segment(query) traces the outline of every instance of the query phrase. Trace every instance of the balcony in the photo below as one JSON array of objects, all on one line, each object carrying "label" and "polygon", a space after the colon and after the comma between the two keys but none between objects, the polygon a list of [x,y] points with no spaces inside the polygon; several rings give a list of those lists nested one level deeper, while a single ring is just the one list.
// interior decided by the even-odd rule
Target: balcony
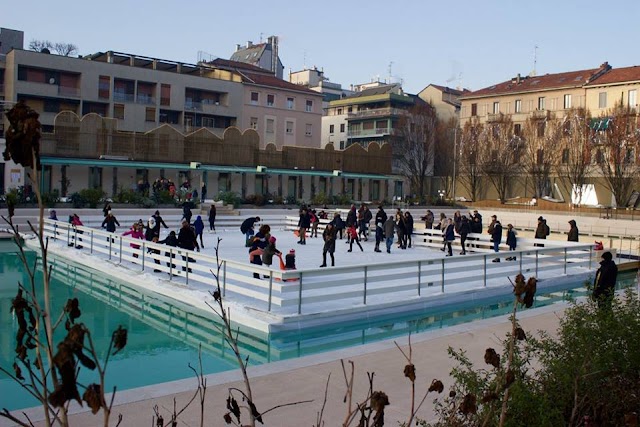
[{"label": "balcony", "polygon": [[134,100],[134,94],[130,93],[114,92],[113,95],[113,101],[116,102],[133,102]]},{"label": "balcony", "polygon": [[356,112],[348,113],[347,118],[348,120],[369,118],[376,117],[401,116],[407,114],[407,111],[402,109],[388,107],[386,108],[364,110]]},{"label": "balcony", "polygon": [[136,103],[140,104],[151,105],[155,105],[156,103],[156,99],[152,95],[146,94],[142,94],[138,93]]},{"label": "balcony", "polygon": [[542,120],[543,119],[547,119],[549,116],[549,111],[547,110],[535,110],[531,112],[533,120],[534,119],[538,119]]},{"label": "balcony", "polygon": [[75,87],[59,86],[58,89],[58,94],[61,96],[65,96],[80,97],[80,89]]},{"label": "balcony", "polygon": [[490,113],[488,114],[487,115],[487,122],[497,122],[501,120],[502,116],[503,115],[499,113],[495,114]]},{"label": "balcony", "polygon": [[380,128],[361,130],[351,130],[347,132],[347,138],[360,138],[376,136],[384,136],[393,134],[393,129],[388,128]]}]

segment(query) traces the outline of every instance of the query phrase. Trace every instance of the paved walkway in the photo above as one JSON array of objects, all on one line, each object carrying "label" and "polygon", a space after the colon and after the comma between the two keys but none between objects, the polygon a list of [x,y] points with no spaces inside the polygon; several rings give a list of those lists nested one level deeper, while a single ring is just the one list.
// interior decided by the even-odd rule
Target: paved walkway
[{"label": "paved walkway", "polygon": [[[313,426],[322,405],[325,385],[331,373],[327,401],[323,420],[327,426],[341,426],[347,412],[343,400],[346,388],[339,359],[354,361],[355,367],[355,385],[354,402],[363,400],[368,386],[367,372],[375,372],[374,390],[382,390],[389,396],[390,404],[387,408],[385,425],[394,426],[400,421],[407,421],[410,404],[410,382],[402,375],[406,360],[391,340],[343,350],[275,363],[250,369],[251,384],[258,409],[263,411],[275,405],[304,400],[314,400],[310,403],[277,409],[264,416],[265,426]],[[421,399],[434,378],[442,379],[446,393],[451,383],[448,373],[454,364],[447,354],[447,347],[463,348],[478,367],[485,367],[483,360],[485,349],[490,346],[500,352],[500,342],[511,327],[506,315],[419,334],[412,337],[413,359],[417,372],[417,399]],[[133,403],[118,403],[113,412],[123,414],[123,426],[152,425],[153,405],[158,405],[166,422],[175,397],[179,409],[194,393],[188,391],[195,388],[196,379],[118,393],[116,401]],[[243,386],[238,371],[209,376],[205,407],[205,425],[225,426],[222,416],[225,412],[227,388]],[[565,308],[566,304],[556,304],[538,309],[520,312],[518,316],[525,331],[543,330],[553,333],[558,325],[558,320]],[[180,425],[199,426],[199,406],[196,400],[193,405],[180,416]],[[72,415],[71,424],[78,426],[98,425],[100,420],[88,412]],[[426,419],[432,419],[433,397],[429,396],[417,416]],[[395,340],[407,351],[407,337]]]}]

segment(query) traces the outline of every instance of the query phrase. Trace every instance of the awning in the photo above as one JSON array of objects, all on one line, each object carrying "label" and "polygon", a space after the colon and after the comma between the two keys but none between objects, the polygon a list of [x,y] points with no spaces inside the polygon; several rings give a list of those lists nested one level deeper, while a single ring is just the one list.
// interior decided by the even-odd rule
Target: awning
[{"label": "awning", "polygon": [[609,126],[612,121],[612,118],[606,117],[608,118],[592,118],[590,122],[590,128],[593,130],[598,131],[602,131],[607,130]]}]

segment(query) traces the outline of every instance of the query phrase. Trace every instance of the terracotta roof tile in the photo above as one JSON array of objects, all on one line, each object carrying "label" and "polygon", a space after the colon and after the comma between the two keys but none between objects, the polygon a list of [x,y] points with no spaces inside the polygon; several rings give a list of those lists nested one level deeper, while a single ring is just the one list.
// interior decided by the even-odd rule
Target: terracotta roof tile
[{"label": "terracotta roof tile", "polygon": [[207,62],[207,64],[217,67],[227,69],[234,69],[245,70],[258,73],[259,72],[273,74],[268,70],[262,68],[248,63],[224,59],[220,58],[216,58],[215,60]]},{"label": "terracotta roof tile", "polygon": [[536,92],[549,89],[568,87],[580,87],[584,85],[600,71],[604,71],[603,67],[609,67],[606,63],[600,68],[583,70],[529,77],[521,77],[518,83],[516,78],[485,88],[469,93],[465,93],[462,97],[466,99],[471,98],[496,95],[504,95],[512,93],[529,92]]},{"label": "terracotta roof tile", "polygon": [[625,82],[640,81],[640,66],[632,66],[630,67],[626,67],[613,69],[589,83],[587,86],[596,86],[604,84],[620,83]]},{"label": "terracotta roof tile", "polygon": [[260,73],[260,74],[249,72],[242,72],[244,82],[246,83],[280,88],[283,89],[306,93],[310,95],[322,96],[322,94],[311,90],[303,86],[291,83],[287,81],[278,78],[273,75],[269,75]]}]

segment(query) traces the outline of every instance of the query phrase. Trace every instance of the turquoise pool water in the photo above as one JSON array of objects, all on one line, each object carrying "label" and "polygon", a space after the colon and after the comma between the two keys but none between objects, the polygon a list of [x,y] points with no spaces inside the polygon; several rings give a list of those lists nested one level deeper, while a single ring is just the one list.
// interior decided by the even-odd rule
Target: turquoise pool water
[{"label": "turquoise pool water", "polygon": [[[108,369],[108,388],[115,386],[120,390],[192,377],[193,373],[187,365],[198,365],[198,346],[202,344],[202,357],[203,369],[206,374],[230,370],[237,367],[230,351],[224,344],[213,313],[192,308],[174,300],[142,292],[126,284],[97,273],[91,269],[60,258],[53,258],[53,305],[60,308],[68,298],[78,297],[83,315],[78,319],[88,326],[99,351],[105,352],[112,332],[121,324],[129,330],[128,344],[123,351],[111,359]],[[512,298],[472,302],[435,308],[427,312],[414,312],[379,317],[374,321],[352,322],[343,325],[267,335],[255,330],[241,329],[239,337],[242,356],[250,355],[249,364],[260,364],[353,346],[509,313],[512,309]],[[16,321],[10,312],[11,299],[16,295],[18,281],[27,281],[22,265],[12,246],[0,241],[0,365],[6,368],[12,366],[14,356]],[[32,406],[37,403],[17,384],[0,372],[0,407],[15,409]],[[575,286],[570,289],[553,289],[537,297],[536,306],[551,304],[571,296],[578,296],[587,292],[583,287]],[[85,384],[95,380],[92,372],[83,368],[80,381]],[[635,274],[621,279],[622,285],[634,283]]]}]

